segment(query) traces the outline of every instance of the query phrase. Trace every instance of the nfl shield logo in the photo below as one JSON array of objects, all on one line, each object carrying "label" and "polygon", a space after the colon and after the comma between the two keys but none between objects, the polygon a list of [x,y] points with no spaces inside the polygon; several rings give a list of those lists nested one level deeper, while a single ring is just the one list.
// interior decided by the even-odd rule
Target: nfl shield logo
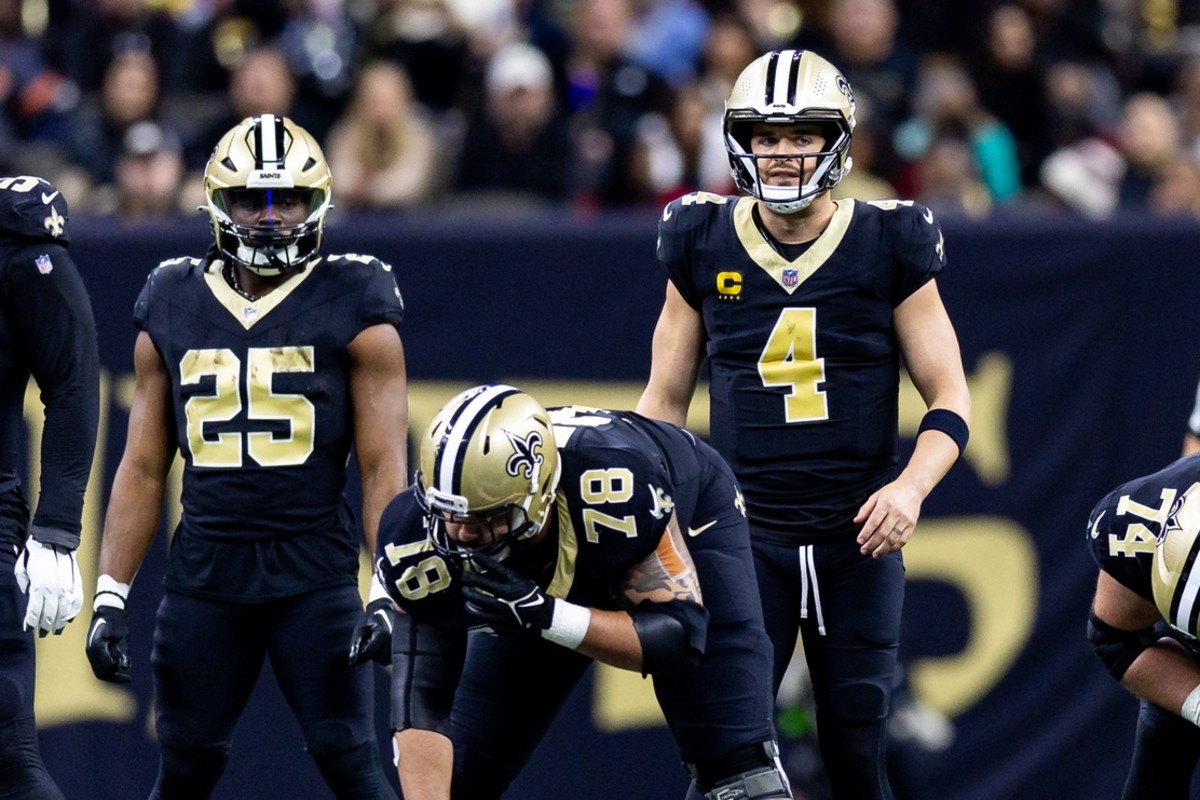
[{"label": "nfl shield logo", "polygon": [[782,282],[785,287],[795,287],[798,283],[798,271],[795,269],[783,269]]},{"label": "nfl shield logo", "polygon": [[40,274],[48,274],[53,270],[53,265],[48,255],[43,254],[38,256],[35,260],[36,266]]},{"label": "nfl shield logo", "polygon": [[243,308],[243,319],[245,323],[250,323],[254,321],[257,316],[258,312],[257,308],[254,306],[247,306]]}]

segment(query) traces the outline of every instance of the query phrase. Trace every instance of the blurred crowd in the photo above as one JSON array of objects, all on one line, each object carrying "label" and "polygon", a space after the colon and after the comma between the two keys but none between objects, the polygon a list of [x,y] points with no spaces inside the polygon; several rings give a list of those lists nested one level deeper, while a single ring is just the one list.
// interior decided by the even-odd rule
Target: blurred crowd
[{"label": "blurred crowd", "polygon": [[40,174],[58,183],[77,215],[112,215],[132,223],[190,213],[203,202],[202,169],[219,135],[247,114],[287,113],[322,141],[332,168],[337,213],[430,207],[511,214],[558,204],[582,211],[660,204],[689,190],[734,193],[721,135],[722,104],[741,68],[767,49],[814,48],[842,70],[855,90],[858,111],[851,174],[837,189],[838,196],[915,198],[942,214],[988,215],[1002,209],[1052,211],[1100,219],[1129,208],[1165,215],[1200,216],[1200,0],[358,0],[0,0],[0,168],[7,174]]}]

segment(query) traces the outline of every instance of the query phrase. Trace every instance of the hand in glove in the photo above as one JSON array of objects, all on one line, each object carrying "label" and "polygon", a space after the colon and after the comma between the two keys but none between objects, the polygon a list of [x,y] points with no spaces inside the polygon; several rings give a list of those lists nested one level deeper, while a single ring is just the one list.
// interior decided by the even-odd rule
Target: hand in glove
[{"label": "hand in glove", "polygon": [[67,624],[77,616],[83,605],[83,588],[79,569],[73,551],[60,545],[47,544],[29,537],[23,552],[18,557],[14,567],[15,577],[21,592],[29,597],[23,626],[25,630],[36,630],[41,638],[49,634],[61,634]]},{"label": "hand in glove", "polygon": [[357,666],[369,660],[374,660],[385,667],[391,664],[391,637],[394,626],[393,605],[377,578],[373,577],[367,605],[363,612],[363,616],[353,633],[348,658],[350,666]]},{"label": "hand in glove", "polygon": [[471,559],[483,571],[465,571],[462,575],[463,591],[468,612],[490,625],[495,631],[526,631],[538,634],[550,628],[553,622],[555,599],[546,595],[533,580],[517,573],[487,555],[477,554]]}]

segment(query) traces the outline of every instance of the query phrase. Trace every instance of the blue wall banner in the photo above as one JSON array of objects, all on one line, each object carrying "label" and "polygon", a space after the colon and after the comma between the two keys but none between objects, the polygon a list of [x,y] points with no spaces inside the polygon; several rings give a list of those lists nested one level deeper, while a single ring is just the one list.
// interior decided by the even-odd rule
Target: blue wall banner
[{"label": "blue wall banner", "polygon": [[[938,283],[958,333],[974,403],[974,430],[965,456],[929,498],[905,556],[909,580],[902,651],[915,696],[953,721],[954,739],[926,768],[927,799],[1119,798],[1131,750],[1137,702],[1109,678],[1085,641],[1085,622],[1097,572],[1084,543],[1086,516],[1096,501],[1118,483],[1160,468],[1178,455],[1199,372],[1200,226],[1143,219],[1096,224],[1024,219],[943,222],[949,265]],[[441,403],[466,386],[487,381],[515,382],[547,405],[570,403],[632,408],[649,371],[651,337],[666,280],[654,259],[654,214],[582,220],[566,216],[492,221],[423,217],[380,218],[330,224],[325,250],[372,254],[392,264],[407,307],[403,332],[409,369],[412,433],[418,435]],[[134,678],[130,685],[104,684],[93,678],[83,653],[105,503],[122,452],[132,391],[133,305],[148,271],[165,257],[203,254],[210,236],[204,218],[170,227],[128,229],[87,219],[74,222],[72,249],[96,308],[103,368],[101,433],[86,505],[80,563],[89,592],[84,612],[62,636],[39,640],[37,709],[46,763],[68,798],[123,800],[147,797],[157,769],[149,655],[167,540],[161,535],[130,593]],[[646,683],[638,675],[594,668],[509,796],[526,800],[681,799],[687,782]],[[217,800],[329,798],[268,669],[239,727]],[[909,448],[924,408],[910,383],[901,388],[901,437]],[[380,745],[388,761],[387,672],[376,669]],[[31,452],[36,453],[41,407],[32,386],[27,401]],[[689,426],[707,432],[707,401],[700,389]],[[178,501],[168,500],[165,529],[178,519]],[[36,487],[37,461],[31,457],[28,477]]]}]

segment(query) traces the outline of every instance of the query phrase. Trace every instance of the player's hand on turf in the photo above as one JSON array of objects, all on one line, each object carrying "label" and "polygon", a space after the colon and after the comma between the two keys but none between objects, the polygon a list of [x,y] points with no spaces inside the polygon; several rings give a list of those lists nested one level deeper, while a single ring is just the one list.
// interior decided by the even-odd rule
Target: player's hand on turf
[{"label": "player's hand on turf", "polygon": [[77,616],[83,605],[83,590],[81,576],[73,551],[60,545],[48,544],[29,538],[24,551],[20,553],[14,566],[14,573],[20,591],[29,597],[23,624],[24,630],[36,630],[41,638],[49,634],[60,634],[69,622]]},{"label": "player's hand on turf", "polygon": [[387,596],[370,601],[364,611],[362,618],[353,632],[348,659],[351,666],[358,666],[372,659],[385,667],[391,664],[391,636],[394,625],[392,601]]},{"label": "player's hand on turf", "polygon": [[129,633],[125,609],[103,605],[95,609],[86,642],[86,653],[94,674],[98,678],[105,681],[121,683],[130,682]]},{"label": "player's hand on turf", "polygon": [[462,578],[466,607],[469,612],[487,623],[496,631],[527,631],[538,633],[549,628],[553,620],[554,599],[546,595],[533,580],[515,572],[489,556],[481,554],[472,557],[478,571],[464,571]]}]

